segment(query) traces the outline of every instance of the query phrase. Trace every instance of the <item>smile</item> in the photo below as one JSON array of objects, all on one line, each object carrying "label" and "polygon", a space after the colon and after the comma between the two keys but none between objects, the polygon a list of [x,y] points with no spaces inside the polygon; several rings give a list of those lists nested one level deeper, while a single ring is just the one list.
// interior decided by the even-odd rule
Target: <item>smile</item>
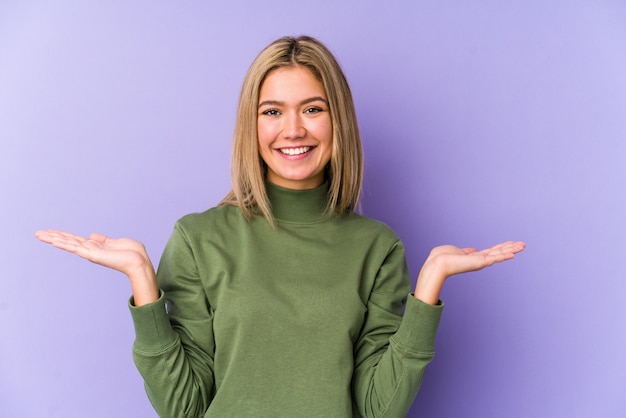
[{"label": "smile", "polygon": [[303,154],[311,150],[314,147],[307,146],[303,146],[305,147],[291,148],[282,148],[278,150],[283,154],[292,156],[294,155],[298,155]]}]

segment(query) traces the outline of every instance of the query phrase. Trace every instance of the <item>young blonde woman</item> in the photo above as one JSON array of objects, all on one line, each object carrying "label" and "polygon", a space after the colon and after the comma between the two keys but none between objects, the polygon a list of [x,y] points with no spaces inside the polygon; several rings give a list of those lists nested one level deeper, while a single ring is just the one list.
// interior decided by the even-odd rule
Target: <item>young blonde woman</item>
[{"label": "young blonde woman", "polygon": [[249,68],[241,93],[234,139],[232,190],[217,207],[179,219],[162,257],[157,275],[142,243],[129,239],[113,239],[96,233],[87,238],[55,230],[37,232],[38,239],[129,276],[132,292],[130,307],[137,335],[132,351],[154,409],[163,417],[395,417],[405,416],[421,384],[426,365],[433,359],[435,336],[443,305],[438,299],[445,280],[451,275],[477,270],[511,258],[526,246],[521,242],[506,242],[481,251],[445,245],[432,250],[419,273],[416,288],[411,292],[403,246],[394,232],[384,225],[355,213],[362,182],[362,151],[350,89],[337,62],[324,45],[310,37],[279,39],[262,51]]}]

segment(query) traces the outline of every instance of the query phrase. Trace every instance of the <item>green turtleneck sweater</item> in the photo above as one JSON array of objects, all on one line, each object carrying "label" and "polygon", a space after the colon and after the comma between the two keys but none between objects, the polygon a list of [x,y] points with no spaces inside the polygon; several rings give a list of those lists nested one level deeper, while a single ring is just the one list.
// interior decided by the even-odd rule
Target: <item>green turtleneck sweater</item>
[{"label": "green turtleneck sweater", "polygon": [[324,216],[327,186],[305,191],[295,191],[268,184],[268,194],[277,223],[274,229],[260,215],[248,222],[237,207],[225,205],[197,214],[187,215],[178,221],[160,262],[157,277],[163,294],[157,302],[139,307],[130,306],[137,334],[133,350],[135,362],[144,379],[149,399],[162,417],[399,417],[405,416],[420,386],[425,368],[434,356],[434,340],[442,308],[425,304],[410,296],[403,316],[403,305],[411,288],[402,243],[386,225],[353,213],[331,217]]}]

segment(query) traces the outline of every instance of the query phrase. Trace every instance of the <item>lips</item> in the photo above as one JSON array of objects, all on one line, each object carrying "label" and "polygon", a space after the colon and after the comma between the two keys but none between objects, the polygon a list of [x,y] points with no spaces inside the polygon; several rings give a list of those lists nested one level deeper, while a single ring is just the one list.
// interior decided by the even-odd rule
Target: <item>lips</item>
[{"label": "lips", "polygon": [[303,147],[287,148],[279,148],[278,151],[285,155],[291,156],[295,156],[299,155],[304,154],[310,151],[310,150],[314,148],[310,146],[301,146]]}]

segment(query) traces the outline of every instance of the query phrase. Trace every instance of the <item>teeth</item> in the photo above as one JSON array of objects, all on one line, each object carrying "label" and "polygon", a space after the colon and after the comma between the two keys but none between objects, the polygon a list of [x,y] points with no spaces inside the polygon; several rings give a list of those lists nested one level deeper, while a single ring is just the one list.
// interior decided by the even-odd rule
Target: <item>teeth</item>
[{"label": "teeth", "polygon": [[290,148],[284,148],[279,150],[284,154],[294,156],[292,155],[297,155],[302,154],[309,151],[312,148],[307,146],[306,147]]}]

